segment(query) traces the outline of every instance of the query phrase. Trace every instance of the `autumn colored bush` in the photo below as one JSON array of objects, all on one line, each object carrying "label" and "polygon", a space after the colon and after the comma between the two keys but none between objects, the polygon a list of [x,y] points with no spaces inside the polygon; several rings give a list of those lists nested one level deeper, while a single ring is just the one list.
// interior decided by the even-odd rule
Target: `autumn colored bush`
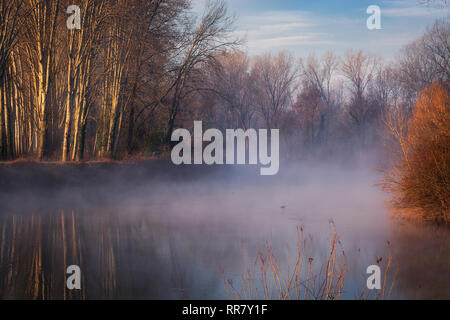
[{"label": "autumn colored bush", "polygon": [[422,90],[411,116],[408,120],[402,121],[407,118],[399,114],[389,117],[386,122],[397,143],[397,155],[394,159],[391,169],[385,175],[384,186],[395,195],[394,201],[397,207],[411,209],[404,211],[411,215],[417,216],[423,219],[444,223],[448,225],[450,221],[450,112],[449,84],[443,84],[436,82]]}]

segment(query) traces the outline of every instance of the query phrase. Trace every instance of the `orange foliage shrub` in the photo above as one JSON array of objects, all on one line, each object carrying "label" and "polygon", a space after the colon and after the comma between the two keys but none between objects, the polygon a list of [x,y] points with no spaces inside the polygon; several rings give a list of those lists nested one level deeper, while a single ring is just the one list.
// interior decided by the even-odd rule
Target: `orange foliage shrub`
[{"label": "orange foliage shrub", "polygon": [[405,132],[401,137],[397,136],[400,147],[400,155],[396,160],[391,170],[386,177],[385,184],[396,196],[396,206],[419,209],[408,211],[418,213],[423,220],[431,220],[448,224],[450,220],[450,114],[450,101],[448,84],[444,85],[436,82],[422,91],[413,112],[412,118],[407,123]]}]

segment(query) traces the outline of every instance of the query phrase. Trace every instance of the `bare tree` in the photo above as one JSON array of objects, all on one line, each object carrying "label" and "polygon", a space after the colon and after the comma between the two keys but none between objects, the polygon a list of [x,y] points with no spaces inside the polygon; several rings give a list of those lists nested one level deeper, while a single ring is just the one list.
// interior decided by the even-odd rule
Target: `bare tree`
[{"label": "bare tree", "polygon": [[10,58],[10,54],[13,49],[18,38],[19,31],[20,15],[20,10],[22,5],[22,1],[16,1],[0,0],[0,69],[0,84],[3,82],[8,61]]},{"label": "bare tree", "polygon": [[235,48],[239,44],[238,40],[231,38],[229,34],[232,29],[234,19],[227,14],[227,7],[224,0],[218,0],[214,1],[208,1],[204,13],[198,26],[194,27],[193,30],[188,30],[185,38],[182,43],[180,51],[176,53],[176,62],[173,69],[173,74],[169,92],[171,93],[168,105],[169,113],[166,137],[165,141],[169,144],[176,119],[180,111],[182,100],[188,94],[193,92],[189,90],[186,92],[185,87],[190,77],[199,65],[210,60],[214,60],[217,52]]},{"label": "bare tree", "polygon": [[14,83],[13,79],[15,71],[14,60],[12,53],[18,39],[21,16],[21,11],[22,1],[14,1],[0,0],[0,159],[10,159],[14,157],[15,142],[17,142],[13,134],[13,129],[14,113],[18,112],[16,102],[17,88]]},{"label": "bare tree", "polygon": [[255,107],[252,101],[252,82],[250,76],[250,65],[249,60],[246,54],[242,52],[232,52],[220,57],[218,65],[214,64],[211,68],[211,74],[208,86],[208,90],[212,91],[219,99],[224,106],[223,110],[226,121],[224,124],[226,128],[234,128],[238,127],[246,130],[250,127],[255,114]]},{"label": "bare tree", "polygon": [[321,111],[324,107],[324,103],[320,91],[310,83],[305,83],[294,104],[293,107],[299,116],[300,125],[303,135],[304,144],[309,147],[314,147],[317,143],[324,126],[324,118],[321,114]]},{"label": "bare tree", "polygon": [[[130,60],[132,64],[129,70],[129,93],[124,108],[128,113],[127,136],[126,142],[128,155],[135,151],[137,142],[142,144],[142,133],[152,129],[151,125],[156,123],[157,111],[163,111],[167,108],[162,101],[170,93],[166,90],[171,80],[172,73],[170,71],[171,58],[179,49],[179,43],[184,31],[180,26],[187,26],[186,10],[190,7],[187,0],[156,0],[152,1],[142,0],[135,0],[139,9],[135,11],[136,21],[132,33],[133,41],[136,45],[132,51]],[[142,11],[148,12],[147,16],[141,17]]]},{"label": "bare tree", "polygon": [[[307,115],[304,120],[304,126],[312,131],[307,135],[311,137],[311,143],[314,144],[320,142],[326,143],[328,138],[328,128],[331,116],[333,118],[333,110],[334,106],[332,86],[333,77],[339,66],[339,62],[336,56],[329,52],[323,56],[320,63],[314,55],[309,56],[306,61],[300,60],[301,73],[303,80],[304,90],[297,100],[297,106],[298,110]],[[319,123],[316,127],[318,131],[316,134],[314,131],[314,123],[317,116]],[[318,95],[319,100],[311,105],[311,99]],[[305,103],[298,101],[305,98]],[[308,118],[308,126],[305,121]],[[312,108],[310,111],[308,108]]]},{"label": "bare tree", "polygon": [[55,88],[55,57],[56,53],[55,48],[57,20],[60,9],[60,0],[48,0],[34,1],[27,2],[27,11],[28,15],[26,24],[24,24],[27,37],[27,41],[29,54],[28,58],[34,79],[36,79],[36,93],[35,106],[37,110],[38,118],[38,158],[41,159],[48,157],[49,145],[48,141],[49,137],[49,128],[50,110]]},{"label": "bare tree", "polygon": [[424,36],[403,48],[401,57],[399,63],[400,79],[406,92],[416,100],[419,93],[424,87],[428,86],[436,80],[445,82],[449,79],[450,71],[450,25],[448,20],[437,20],[434,25],[427,32]]},{"label": "bare tree", "polygon": [[378,58],[372,55],[365,55],[360,51],[355,53],[349,50],[345,55],[341,68],[342,74],[347,80],[349,84],[348,88],[349,88],[351,95],[349,103],[347,107],[347,112],[353,125],[356,129],[357,134],[359,134],[361,143],[364,145],[366,141],[366,132],[373,118],[375,110],[372,104],[369,103],[366,96],[366,90],[371,82],[375,78],[378,65],[380,63]]},{"label": "bare tree", "polygon": [[[98,37],[101,33],[100,27],[104,18],[105,2],[101,1],[92,2],[85,0],[81,2],[81,10],[83,13],[82,26],[81,30],[68,30],[67,43],[68,56],[67,67],[67,95],[64,126],[62,154],[62,161],[75,160],[80,160],[84,158],[84,153],[86,126],[89,106],[88,92],[93,84],[94,59],[98,51]],[[70,146],[71,140],[72,128],[73,126],[73,134],[72,153],[70,156]]]},{"label": "bare tree", "polygon": [[255,84],[255,98],[267,128],[275,128],[279,126],[279,122],[282,112],[286,110],[291,104],[293,87],[295,81],[297,77],[297,70],[295,66],[293,56],[284,52],[280,52],[276,57],[269,54],[265,54],[256,58],[252,70],[252,80]]}]

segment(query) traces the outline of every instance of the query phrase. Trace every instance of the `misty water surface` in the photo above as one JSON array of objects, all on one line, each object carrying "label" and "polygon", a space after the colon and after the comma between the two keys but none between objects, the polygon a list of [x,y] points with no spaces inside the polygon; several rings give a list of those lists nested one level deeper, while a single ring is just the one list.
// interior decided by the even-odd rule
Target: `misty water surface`
[{"label": "misty water surface", "polygon": [[[381,176],[367,165],[349,166],[308,163],[284,166],[276,177],[260,177],[258,168],[244,167],[177,167],[160,162],[134,164],[96,164],[80,166],[63,166],[22,164],[1,167],[2,183],[0,189],[0,240],[0,297],[5,298],[125,298],[204,299],[227,298],[224,281],[232,280],[237,286],[245,269],[244,260],[254,261],[256,255],[270,242],[282,264],[287,264],[292,253],[296,250],[297,226],[302,226],[311,238],[315,266],[319,268],[327,256],[331,220],[335,223],[347,260],[353,263],[346,278],[342,298],[358,298],[364,290],[367,276],[366,268],[381,258],[386,262],[390,254],[388,240],[393,256],[389,281],[395,279],[391,298],[450,298],[449,233],[437,228],[413,226],[405,222],[391,220],[388,213],[387,196],[375,185]],[[83,275],[81,292],[65,291],[65,268],[72,264],[80,265]]]}]

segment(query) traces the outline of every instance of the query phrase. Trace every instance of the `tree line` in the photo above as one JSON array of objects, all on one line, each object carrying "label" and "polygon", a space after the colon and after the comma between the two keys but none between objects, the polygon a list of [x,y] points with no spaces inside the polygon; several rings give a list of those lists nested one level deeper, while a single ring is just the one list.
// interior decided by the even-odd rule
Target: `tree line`
[{"label": "tree line", "polygon": [[[66,0],[0,1],[0,159],[33,158],[44,160],[79,161],[108,158],[116,159],[161,154],[169,148],[172,131],[178,127],[190,128],[195,120],[202,120],[205,126],[220,128],[280,128],[286,154],[318,150],[331,150],[343,145],[353,148],[366,148],[380,143],[386,120],[394,115],[411,114],[421,90],[436,81],[447,83],[450,71],[449,20],[443,18],[430,27],[423,36],[404,48],[396,60],[387,62],[375,55],[357,51],[349,51],[341,57],[329,52],[320,57],[313,55],[299,59],[286,52],[249,57],[243,50],[243,41],[232,36],[234,17],[228,14],[225,1],[209,1],[200,15],[192,14],[189,0],[79,0],[74,2]],[[81,10],[81,29],[67,29],[67,7],[77,4]]]}]

